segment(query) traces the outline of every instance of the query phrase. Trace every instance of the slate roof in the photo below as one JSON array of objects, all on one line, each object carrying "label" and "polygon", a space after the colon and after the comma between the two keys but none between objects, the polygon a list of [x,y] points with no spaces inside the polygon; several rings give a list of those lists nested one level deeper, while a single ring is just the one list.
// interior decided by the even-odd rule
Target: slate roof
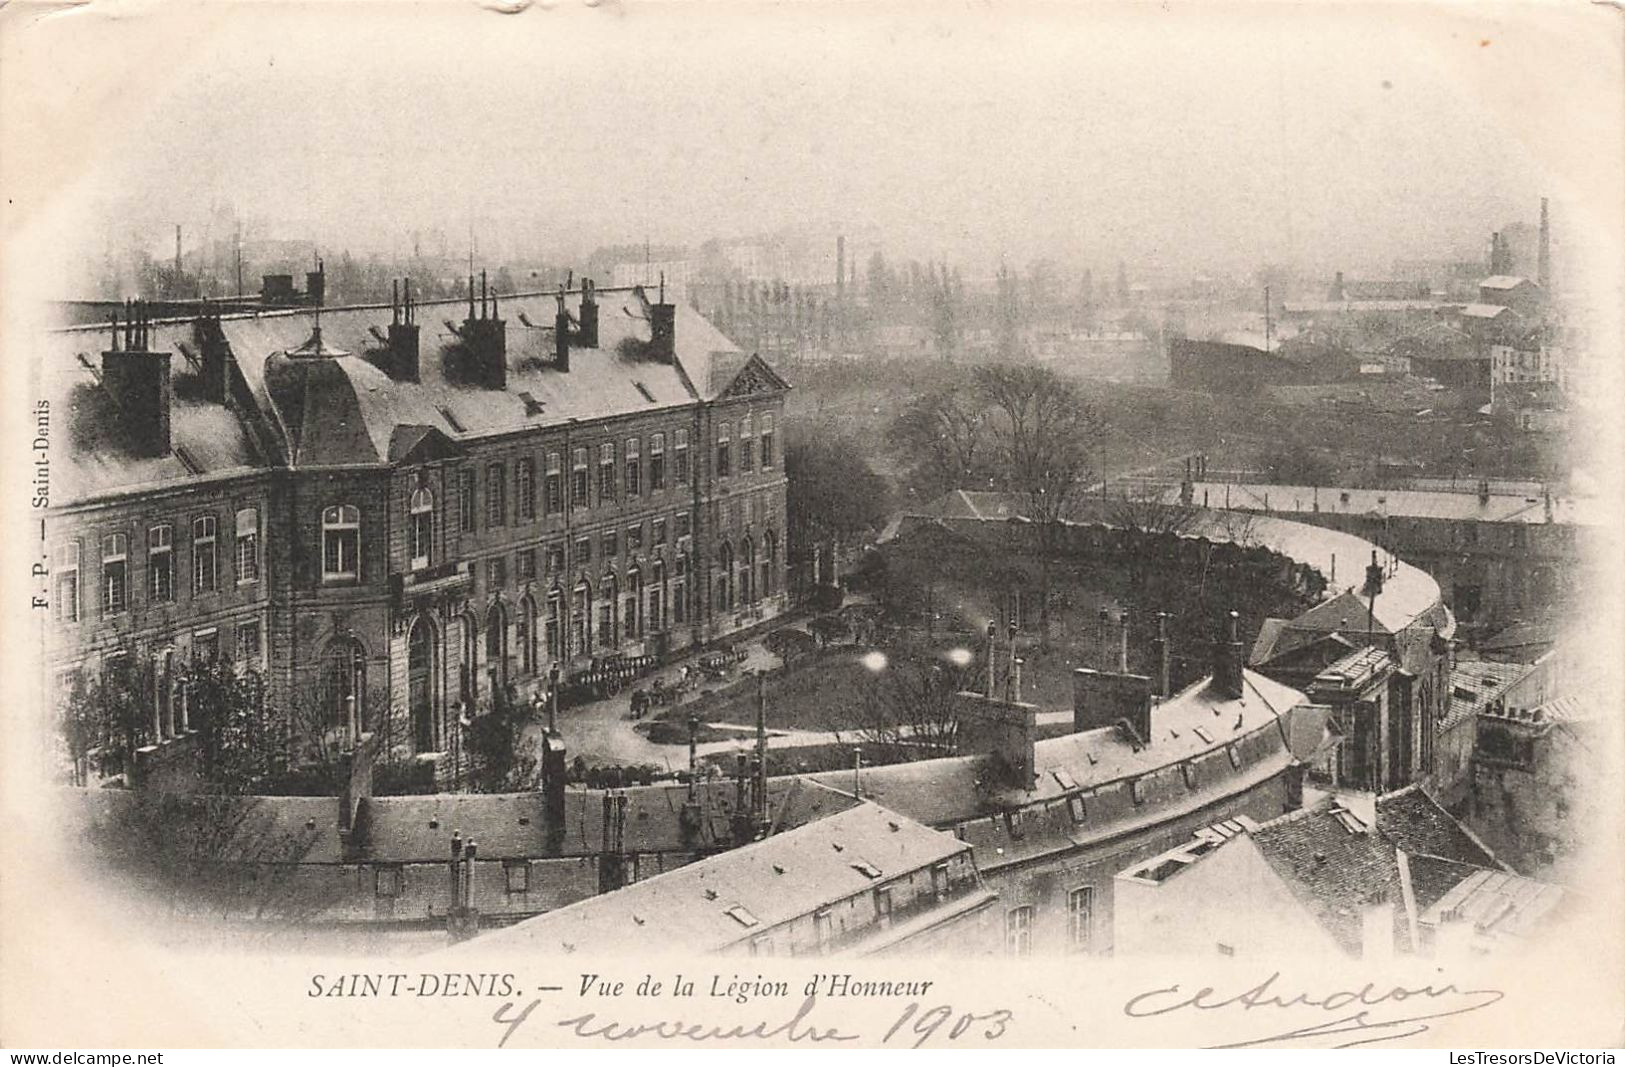
[{"label": "slate roof", "polygon": [[[530,858],[551,855],[595,855],[606,849],[604,790],[566,790],[563,834],[550,836],[541,794],[440,794],[367,798],[358,819],[357,860],[403,863],[446,860],[454,830],[479,843],[479,856],[489,859]],[[707,782],[700,787],[703,817],[697,834],[685,836],[678,817],[686,795],[686,786],[626,787],[627,809],[621,848],[627,852],[700,852],[730,847],[735,785],[729,780]],[[790,778],[769,779],[769,808],[781,832],[851,808],[857,802],[844,794]]]},{"label": "slate roof", "polygon": [[56,442],[67,446],[52,449],[53,499],[64,502],[120,491],[246,473],[264,465],[265,459],[238,418],[224,407],[199,399],[201,375],[184,353],[196,355],[202,350],[190,323],[181,324],[154,323],[150,350],[171,352],[170,369],[174,399],[171,409],[171,452],[159,457],[133,457],[115,443],[117,401],[99,386],[101,354],[111,341],[106,327],[48,331],[40,336],[38,367],[40,396],[50,401]]},{"label": "slate roof", "polygon": [[1468,875],[1425,910],[1420,921],[1432,925],[1458,920],[1472,924],[1475,935],[1494,941],[1516,941],[1524,938],[1561,903],[1565,893],[1561,887],[1501,871],[1478,870]]},{"label": "slate roof", "polygon": [[1278,874],[1291,892],[1346,951],[1361,953],[1363,912],[1368,906],[1385,901],[1395,907],[1397,929],[1403,922],[1403,893],[1393,847],[1382,835],[1348,827],[1330,804],[1298,810],[1265,824],[1250,835],[1267,864]]},{"label": "slate roof", "polygon": [[[316,309],[300,308],[221,316],[220,324],[256,404],[283,437],[295,465],[376,464],[400,455],[397,430],[436,431],[455,441],[562,423],[649,411],[717,398],[754,362],[691,307],[678,304],[675,323],[676,363],[664,364],[645,357],[650,336],[648,302],[641,290],[600,290],[598,348],[573,347],[568,373],[553,368],[555,299],[551,292],[501,296],[497,309],[506,323],[507,387],[497,391],[461,384],[446,375],[445,360],[458,339],[445,323],[460,324],[468,312],[465,300],[419,302],[420,383],[391,381],[374,363],[392,314],[387,304],[321,309],[321,355],[290,355],[312,342]],[[55,410],[70,413],[75,430],[71,448],[64,450],[66,499],[264,467],[276,459],[257,450],[241,418],[222,406],[194,399],[202,344],[193,319],[153,322],[149,349],[169,352],[176,397],[171,420],[175,451],[164,457],[140,460],[104,446],[111,403],[79,356],[99,371],[101,350],[109,345],[107,327],[77,327],[47,331],[42,338],[42,382]],[[777,384],[776,375],[762,363],[760,372]]]},{"label": "slate roof", "polygon": [[1441,807],[1418,784],[1377,798],[1377,828],[1397,847],[1413,855],[1427,855],[1475,866],[1501,869],[1502,865],[1484,845]]},{"label": "slate roof", "polygon": [[465,951],[521,950],[549,955],[565,953],[648,952],[653,947],[705,952],[716,951],[912,872],[926,869],[970,848],[949,834],[930,829],[870,802],[846,811],[589,899],[486,935]]},{"label": "slate roof", "polygon": [[1536,285],[1534,281],[1520,276],[1506,275],[1492,275],[1478,282],[1480,289],[1503,290],[1512,290],[1524,285]]},{"label": "slate roof", "polygon": [[[1035,781],[1030,789],[990,794],[979,788],[980,760],[967,755],[871,768],[861,772],[861,794],[910,818],[938,827],[967,822],[994,822],[1007,855],[1033,846],[1024,842],[1057,844],[1074,836],[1079,843],[1098,837],[1106,826],[1142,815],[1142,807],[1105,787],[1148,775],[1144,808],[1165,819],[1167,802],[1189,796],[1178,764],[1189,760],[1208,771],[1198,781],[1234,788],[1226,744],[1246,743],[1248,762],[1260,772],[1280,770],[1290,760],[1284,716],[1306,699],[1297,691],[1249,671],[1245,673],[1245,700],[1226,699],[1204,678],[1152,709],[1152,743],[1136,749],[1113,728],[1091,730],[1038,741],[1034,746]],[[1054,821],[1047,834],[1041,826],[1011,842],[1000,813],[1010,808],[1029,808],[1033,819]],[[1066,809],[1066,797],[1082,793],[1090,815],[1082,825],[1074,825]],[[834,789],[851,790],[851,772],[810,776]]]},{"label": "slate roof", "polygon": [[1451,674],[1450,705],[1440,724],[1440,729],[1448,729],[1475,715],[1483,708],[1502,696],[1511,684],[1526,676],[1530,671],[1529,665],[1480,660],[1459,660]]}]

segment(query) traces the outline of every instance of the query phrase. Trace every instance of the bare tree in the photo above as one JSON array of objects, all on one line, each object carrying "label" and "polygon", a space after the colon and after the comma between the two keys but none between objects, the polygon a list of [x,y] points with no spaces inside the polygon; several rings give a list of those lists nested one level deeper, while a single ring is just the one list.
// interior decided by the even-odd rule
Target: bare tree
[{"label": "bare tree", "polygon": [[1043,368],[1019,365],[978,368],[976,385],[987,406],[992,434],[1008,489],[1023,496],[1028,516],[1037,526],[1041,571],[1040,640],[1046,648],[1050,637],[1050,606],[1053,558],[1084,489],[1092,480],[1092,441],[1101,433],[1101,421],[1076,385]]},{"label": "bare tree", "polygon": [[1120,495],[1110,499],[1106,510],[1107,520],[1112,526],[1139,533],[1183,535],[1194,527],[1203,514],[1202,509],[1178,500],[1167,500],[1167,490],[1153,485],[1126,486]]},{"label": "bare tree", "polygon": [[886,430],[888,442],[908,465],[915,488],[929,495],[972,485],[984,485],[990,472],[991,451],[985,411],[980,400],[967,381],[951,380],[911,399]]},{"label": "bare tree", "polygon": [[953,752],[958,729],[957,705],[954,694],[967,684],[960,670],[914,658],[898,658],[860,684],[860,701],[832,703],[830,726],[838,734],[852,734],[863,746],[878,751],[886,759],[911,758]]}]

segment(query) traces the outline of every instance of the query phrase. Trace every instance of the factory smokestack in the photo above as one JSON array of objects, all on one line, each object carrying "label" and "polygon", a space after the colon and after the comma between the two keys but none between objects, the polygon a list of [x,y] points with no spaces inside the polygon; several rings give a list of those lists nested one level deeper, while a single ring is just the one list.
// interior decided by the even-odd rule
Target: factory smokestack
[{"label": "factory smokestack", "polygon": [[1543,290],[1549,289],[1551,269],[1550,258],[1550,228],[1548,199],[1543,197],[1541,201],[1538,253],[1537,280]]}]

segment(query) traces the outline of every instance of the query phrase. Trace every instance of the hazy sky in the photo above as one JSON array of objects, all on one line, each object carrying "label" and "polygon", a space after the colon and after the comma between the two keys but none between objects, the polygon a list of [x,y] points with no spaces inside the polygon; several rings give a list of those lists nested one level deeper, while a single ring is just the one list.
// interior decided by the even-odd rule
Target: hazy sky
[{"label": "hazy sky", "polygon": [[8,24],[8,86],[50,87],[46,99],[5,101],[9,144],[42,148],[8,220],[61,236],[54,249],[76,248],[96,203],[200,227],[211,204],[228,199],[245,215],[308,227],[325,247],[402,244],[410,230],[441,228],[465,242],[469,216],[535,218],[562,256],[621,241],[687,242],[789,226],[827,233],[871,227],[896,256],[945,257],[975,266],[1044,255],[1100,269],[1122,257],[1170,272],[1245,270],[1267,259],[1375,270],[1395,256],[1480,252],[1490,228],[1536,214],[1542,193],[1565,205],[1594,197],[1619,160],[1618,24],[1602,10],[1491,7],[1427,16],[1409,6],[896,6],[564,5],[509,15],[458,4],[191,8],[96,4],[91,10]]}]

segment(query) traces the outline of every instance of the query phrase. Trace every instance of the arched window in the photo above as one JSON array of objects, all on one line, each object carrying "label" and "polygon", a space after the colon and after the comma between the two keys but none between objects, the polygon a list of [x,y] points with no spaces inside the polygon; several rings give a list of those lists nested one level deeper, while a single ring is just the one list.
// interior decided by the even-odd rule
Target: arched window
[{"label": "arched window", "polygon": [[355,724],[363,733],[372,727],[367,716],[366,690],[367,670],[365,649],[356,638],[344,637],[330,641],[322,657],[320,701],[324,719],[328,726],[342,732],[347,731],[351,723],[352,703]]},{"label": "arched window", "polygon": [[359,510],[353,506],[341,505],[324,508],[322,516],[323,579],[353,580],[359,577]]},{"label": "arched window", "polygon": [[623,609],[623,615],[626,637],[630,640],[637,640],[641,635],[641,612],[643,581],[641,568],[634,563],[627,571],[626,592]]},{"label": "arched window", "polygon": [[674,562],[674,577],[671,604],[673,622],[680,624],[686,622],[688,617],[688,589],[687,576],[689,568],[689,561],[686,554],[679,553]]},{"label": "arched window", "polygon": [[414,747],[417,752],[428,752],[436,749],[433,708],[433,636],[430,623],[422,616],[413,622],[408,641],[408,699]]},{"label": "arched window", "polygon": [[562,636],[562,591],[555,585],[547,594],[547,613],[545,623],[545,634],[547,654],[550,659],[556,661],[562,658],[561,640]]},{"label": "arched window", "polygon": [[577,655],[584,654],[590,651],[592,591],[590,584],[583,578],[576,586],[572,593],[571,604],[570,635],[571,639],[569,653]]},{"label": "arched window", "polygon": [[739,571],[740,601],[745,604],[755,603],[757,599],[754,580],[755,549],[754,540],[747,536],[743,543]]},{"label": "arched window", "polygon": [[716,602],[718,612],[732,609],[734,602],[733,575],[734,555],[731,543],[724,541],[719,548],[718,561],[719,571]]},{"label": "arched window", "polygon": [[760,585],[761,593],[765,596],[774,595],[775,587],[777,556],[777,540],[775,532],[770,529],[764,534],[764,556],[761,566],[761,578]]},{"label": "arched window", "polygon": [[493,703],[503,698],[503,688],[507,682],[508,672],[507,656],[508,652],[507,642],[508,638],[506,612],[500,602],[491,607],[487,614],[485,643],[487,672]]},{"label": "arched window", "polygon": [[463,615],[459,621],[461,644],[461,662],[459,668],[459,697],[467,705],[471,705],[478,699],[477,672],[478,641],[477,626],[473,617],[469,615]]},{"label": "arched window", "polygon": [[410,537],[411,568],[415,570],[428,567],[431,562],[432,550],[434,501],[432,492],[427,488],[420,488],[411,493],[409,530]]},{"label": "arched window", "polygon": [[521,673],[526,676],[536,674],[537,664],[537,652],[535,638],[537,611],[535,601],[527,594],[521,602],[515,630],[516,640],[519,646],[521,661]]},{"label": "arched window", "polygon": [[606,649],[613,649],[619,641],[617,621],[617,584],[613,572],[606,571],[600,581],[598,604],[598,647]]},{"label": "arched window", "polygon": [[652,576],[648,596],[648,605],[646,619],[646,629],[659,632],[665,626],[665,594],[666,570],[664,562],[657,559],[652,565]]}]

